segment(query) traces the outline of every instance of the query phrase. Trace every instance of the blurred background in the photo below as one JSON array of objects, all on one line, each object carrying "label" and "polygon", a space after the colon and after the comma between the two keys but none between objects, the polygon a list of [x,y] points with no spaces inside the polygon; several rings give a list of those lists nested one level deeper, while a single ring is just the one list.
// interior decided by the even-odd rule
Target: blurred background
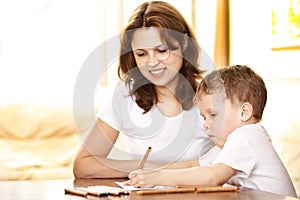
[{"label": "blurred background", "polygon": [[[0,4],[0,91],[0,103],[25,102],[31,102],[51,104],[67,104],[72,103],[72,96],[75,80],[82,65],[92,51],[108,39],[117,36],[119,32],[127,22],[130,15],[135,8],[144,1],[138,0],[90,0],[86,2],[79,0],[31,0],[24,2],[20,0],[12,0],[8,1],[2,0]],[[216,66],[222,66],[230,64],[249,64],[267,80],[281,79],[298,79],[300,72],[298,65],[300,40],[294,39],[294,45],[298,45],[298,48],[283,48],[293,44],[290,37],[299,38],[299,1],[285,0],[267,0],[263,2],[256,0],[251,1],[245,0],[240,1],[236,0],[216,0],[212,1],[196,0],[179,1],[175,0],[167,0],[179,9],[196,32],[201,46],[211,59],[215,61]],[[289,35],[291,31],[288,18],[291,11],[290,6],[292,2],[298,3],[294,8],[295,16],[298,12],[298,22],[294,22],[295,35]],[[115,71],[113,70],[104,86],[109,86],[114,80]]]},{"label": "blurred background", "polygon": [[[60,164],[66,167],[66,171],[61,171],[60,177],[71,177],[71,161],[78,143],[73,133],[80,131],[74,127],[72,115],[73,95],[76,80],[83,64],[92,52],[110,38],[116,37],[129,18],[134,9],[145,1],[137,0],[32,0],[25,1],[17,0],[0,0],[0,142],[3,147],[0,153],[2,168],[12,173],[23,168],[22,173],[5,177],[0,174],[0,179],[26,179],[59,177],[56,172],[49,176],[40,176],[35,174],[37,169],[42,170],[51,163],[57,161],[55,156],[50,160],[42,160],[42,155],[34,162],[35,157],[31,155],[32,151],[27,151],[25,147],[32,143],[32,138],[47,139],[55,132],[51,137],[56,138],[62,135],[66,138],[66,133],[60,131],[68,129],[72,135],[72,148],[66,149],[63,144],[58,152],[68,151],[67,155],[62,156]],[[201,64],[204,68],[212,69],[214,63],[216,67],[237,64],[247,64],[263,77],[267,85],[268,91],[268,101],[262,122],[270,133],[275,146],[287,167],[299,192],[300,184],[299,165],[295,160],[300,160],[300,107],[298,103],[300,99],[300,2],[296,0],[267,0],[263,1],[255,0],[167,0],[172,4],[183,14],[195,31],[202,49],[203,57]],[[116,62],[108,63],[107,55],[99,55],[101,66],[109,65],[108,70],[99,76],[99,83],[95,92],[95,107],[100,106],[107,93],[111,92],[117,80]],[[37,137],[41,129],[49,130],[49,120],[52,128],[58,124],[66,123],[52,132],[43,133],[41,137]],[[27,152],[24,158],[20,161],[18,155]],[[44,117],[51,112],[51,119]],[[43,143],[36,144],[40,149]],[[19,140],[25,142],[21,146]]]}]

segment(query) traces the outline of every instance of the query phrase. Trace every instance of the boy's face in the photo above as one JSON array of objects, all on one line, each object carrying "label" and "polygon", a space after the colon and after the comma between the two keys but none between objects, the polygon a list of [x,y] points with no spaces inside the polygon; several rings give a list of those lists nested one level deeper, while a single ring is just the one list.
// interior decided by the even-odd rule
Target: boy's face
[{"label": "boy's face", "polygon": [[239,105],[232,105],[231,100],[225,99],[224,94],[201,94],[198,98],[198,103],[201,117],[204,117],[204,128],[206,129],[207,133],[210,138],[217,146],[222,147],[226,141],[229,134],[241,126],[241,110]]}]

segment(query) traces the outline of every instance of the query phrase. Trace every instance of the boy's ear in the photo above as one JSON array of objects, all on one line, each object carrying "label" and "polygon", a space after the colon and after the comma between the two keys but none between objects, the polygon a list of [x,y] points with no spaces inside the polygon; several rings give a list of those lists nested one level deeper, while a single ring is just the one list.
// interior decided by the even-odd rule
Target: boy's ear
[{"label": "boy's ear", "polygon": [[248,121],[248,120],[252,117],[253,109],[252,105],[250,103],[246,102],[247,103],[242,104],[241,109],[241,120],[244,122]]}]

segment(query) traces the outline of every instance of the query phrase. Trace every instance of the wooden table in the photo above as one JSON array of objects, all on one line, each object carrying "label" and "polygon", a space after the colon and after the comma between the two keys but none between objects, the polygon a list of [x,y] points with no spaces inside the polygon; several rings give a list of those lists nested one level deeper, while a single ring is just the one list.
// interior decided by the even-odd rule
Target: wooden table
[{"label": "wooden table", "polygon": [[296,200],[297,198],[288,197],[265,192],[254,190],[244,188],[237,192],[228,192],[206,193],[197,193],[199,194],[191,193],[171,194],[149,195],[136,195],[134,192],[129,195],[124,196],[120,196],[114,197],[115,196],[102,197],[88,196],[87,198],[68,194],[64,194],[64,188],[69,187],[69,188],[78,187],[86,187],[95,185],[99,185],[116,186],[114,182],[117,181],[123,181],[126,179],[76,179],[74,180],[39,180],[17,181],[0,181],[0,199],[7,200],[19,200],[17,199],[26,200],[41,200],[45,199],[58,200],[96,199],[104,199],[108,200],[112,199],[116,200],[121,199],[142,199],[161,200],[170,199],[174,200],[178,199],[182,200],[189,199],[202,200],[206,199],[225,200],[272,200]]}]

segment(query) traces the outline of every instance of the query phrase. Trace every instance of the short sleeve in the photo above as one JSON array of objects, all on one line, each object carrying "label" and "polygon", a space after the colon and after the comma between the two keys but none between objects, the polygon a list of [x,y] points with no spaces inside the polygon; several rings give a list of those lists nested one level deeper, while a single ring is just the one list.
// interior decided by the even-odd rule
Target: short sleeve
[{"label": "short sleeve", "polygon": [[97,114],[97,117],[115,129],[120,131],[121,129],[122,124],[122,120],[127,118],[128,116],[128,112],[127,107],[129,98],[131,97],[128,97],[128,91],[125,85],[121,83],[115,87],[113,92],[111,96],[107,96],[105,101],[101,107],[100,108]]},{"label": "short sleeve", "polygon": [[241,132],[235,131],[229,135],[225,144],[221,151],[214,162],[214,164],[218,163],[222,163],[227,165],[233,168],[234,169],[244,173],[248,175],[249,176],[255,167],[256,162],[256,158],[252,148],[256,148],[251,146],[247,139]]},{"label": "short sleeve", "polygon": [[110,97],[101,107],[97,113],[97,117],[112,127],[117,130],[120,130],[120,128],[115,119],[113,110],[112,105],[112,100]]}]

